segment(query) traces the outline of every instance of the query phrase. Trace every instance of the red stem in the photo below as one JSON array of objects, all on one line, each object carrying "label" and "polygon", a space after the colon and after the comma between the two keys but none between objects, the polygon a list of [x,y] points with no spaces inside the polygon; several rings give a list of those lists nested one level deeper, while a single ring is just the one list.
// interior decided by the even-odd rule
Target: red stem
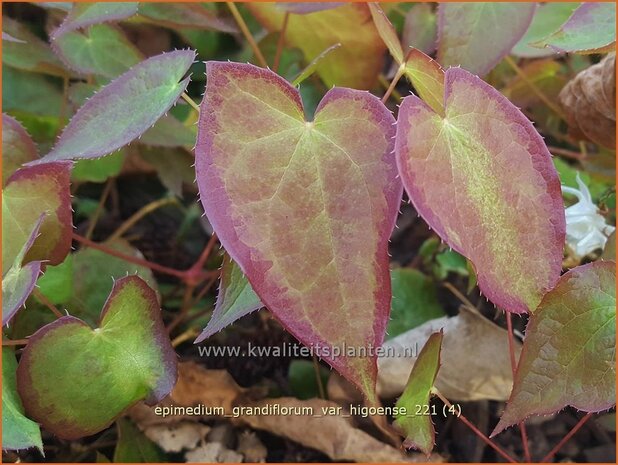
[{"label": "red stem", "polygon": [[[508,339],[510,357],[513,376],[513,382],[515,379],[517,367],[517,362],[515,352],[515,348],[512,319],[512,315],[510,312],[506,312]],[[524,452],[525,461],[529,463],[531,462],[531,456],[529,448],[526,428],[524,422],[521,422],[519,425],[521,434],[523,450]]]},{"label": "red stem", "polygon": [[[501,456],[506,460],[511,463],[519,463],[496,444],[483,433],[475,426],[462,414],[461,414],[455,418],[457,418],[469,428],[484,442],[492,448]],[[440,398],[445,405],[450,408],[452,405],[449,400],[442,395],[435,387],[432,391],[436,396]]]},{"label": "red stem", "polygon": [[562,447],[565,443],[569,441],[574,434],[592,417],[592,413],[588,413],[583,417],[579,421],[571,430],[540,462],[549,462]]}]

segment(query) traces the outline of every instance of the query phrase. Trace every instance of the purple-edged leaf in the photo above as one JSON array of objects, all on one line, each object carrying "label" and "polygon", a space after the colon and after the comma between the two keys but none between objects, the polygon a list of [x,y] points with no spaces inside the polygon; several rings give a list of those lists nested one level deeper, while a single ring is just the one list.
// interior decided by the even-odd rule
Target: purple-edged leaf
[{"label": "purple-edged leaf", "polygon": [[249,282],[238,265],[226,254],[222,265],[219,290],[215,307],[211,318],[206,327],[196,340],[195,343],[201,342],[240,318],[254,311],[259,309],[263,306],[259,298],[253,290]]},{"label": "purple-edged leaf", "polygon": [[[64,76],[68,74],[62,63],[54,54],[51,48],[46,43],[31,32],[22,24],[4,15],[2,19],[3,36],[2,59],[2,64],[26,71],[50,74],[60,76]],[[14,39],[7,41],[4,36],[5,33]]]},{"label": "purple-edged leaf", "polygon": [[47,264],[55,265],[62,262],[70,250],[73,225],[69,184],[71,162],[55,162],[47,164],[23,168],[15,172],[9,179],[3,191],[2,202],[2,250],[3,274],[7,271],[7,267],[12,264],[22,248],[29,241],[30,233],[42,215],[46,214],[40,229],[40,234],[26,255],[26,262],[45,260]]},{"label": "purple-edged leaf", "polygon": [[529,321],[511,396],[504,413],[492,436],[532,415],[548,415],[569,406],[588,412],[597,412],[608,409],[616,404],[615,384],[616,376],[616,263],[612,261],[597,261],[571,270],[562,276],[554,289],[547,293]]},{"label": "purple-edged leaf", "polygon": [[171,391],[177,378],[177,360],[161,318],[160,307],[154,292],[146,283],[136,276],[129,276],[116,281],[102,312],[98,327],[93,329],[81,320],[71,316],[61,318],[37,331],[30,339],[21,357],[17,372],[17,386],[27,415],[60,438],[73,439],[93,434],[105,428],[127,408],[143,399],[150,405],[157,403]]},{"label": "purple-edged leaf", "polygon": [[553,55],[557,52],[549,48],[542,49],[529,44],[539,41],[559,29],[562,24],[566,22],[573,12],[580,4],[572,2],[549,2],[539,5],[536,11],[531,24],[525,34],[513,48],[511,53],[516,56],[528,58],[539,57],[545,57]]},{"label": "purple-edged leaf", "polygon": [[397,63],[400,64],[404,62],[404,52],[397,34],[392,24],[379,4],[380,3],[371,2],[367,3],[377,30],[381,38],[386,45],[390,53]]},{"label": "purple-edged leaf", "polygon": [[134,2],[100,2],[96,3],[74,3],[70,11],[64,21],[59,28],[54,31],[51,38],[53,40],[68,32],[87,27],[96,24],[124,19],[134,15],[137,11],[138,3]]},{"label": "purple-edged leaf", "polygon": [[408,78],[423,101],[439,114],[443,114],[444,94],[444,72],[440,65],[434,60],[419,50],[415,49],[411,49],[407,54],[405,65],[405,75]]},{"label": "purple-edged leaf", "polygon": [[417,3],[406,13],[401,40],[404,50],[410,47],[415,48],[426,54],[431,54],[436,50],[437,36],[437,19],[430,3]]},{"label": "purple-edged leaf", "polygon": [[211,30],[232,33],[238,32],[234,22],[221,17],[217,10],[217,3],[164,3],[142,2],[139,6],[138,13],[149,20],[167,27],[174,28],[193,28],[203,30]]},{"label": "purple-edged leaf", "polygon": [[440,355],[443,336],[442,329],[430,336],[419,354],[410,374],[409,380],[403,393],[396,403],[396,407],[407,410],[405,414],[397,415],[394,424],[406,437],[403,447],[419,449],[429,457],[435,443],[435,433],[430,413],[430,397],[440,365]]},{"label": "purple-edged leaf", "polygon": [[346,3],[344,2],[277,2],[276,5],[279,9],[281,9],[290,13],[299,14],[303,15],[336,8]]},{"label": "purple-edged leaf", "polygon": [[411,199],[417,210],[444,241],[474,264],[482,292],[496,305],[508,311],[520,313],[534,311],[544,294],[554,286],[560,274],[565,232],[565,219],[559,179],[543,140],[526,117],[500,93],[479,78],[462,69],[452,68],[445,72],[445,116],[441,117],[415,96],[406,97],[400,108],[397,132],[396,155],[401,177]]},{"label": "purple-edged leaf", "polygon": [[[205,211],[226,250],[243,270],[260,299],[291,333],[304,343],[331,347],[381,345],[388,317],[391,297],[386,242],[393,228],[402,190],[392,153],[394,126],[392,115],[377,98],[366,92],[339,88],[331,89],[318,105],[314,122],[305,122],[299,91],[272,72],[250,65],[210,62],[206,64],[208,83],[200,117],[196,150],[197,181]],[[323,353],[324,359],[363,391],[371,400],[375,400],[376,360],[370,357],[335,357]]]},{"label": "purple-edged leaf", "polygon": [[12,117],[3,113],[2,116],[2,185],[4,186],[10,176],[23,164],[38,158],[37,148],[27,132],[19,122]]},{"label": "purple-edged leaf", "polygon": [[[3,270],[2,285],[2,326],[6,325],[15,314],[24,304],[34,287],[37,279],[41,270],[41,261],[33,261],[22,266],[26,253],[30,250],[38,235],[44,219],[43,213],[35,223],[26,240],[17,254],[6,273]],[[8,265],[3,260],[3,268]],[[3,238],[6,233],[3,227]],[[5,211],[2,212],[4,217]]]},{"label": "purple-edged leaf", "polygon": [[605,3],[595,2],[581,4],[561,28],[547,37],[533,44],[534,46],[547,47],[560,52],[572,52],[585,54],[610,52],[615,49],[616,33],[616,4],[612,2]]},{"label": "purple-edged leaf", "polygon": [[43,448],[41,434],[39,425],[28,418],[24,415],[24,408],[17,392],[16,379],[16,374],[17,364],[13,348],[9,347],[2,347],[2,450],[20,450],[35,447],[43,454]]},{"label": "purple-edged leaf", "polygon": [[72,31],[64,34],[52,42],[57,53],[69,67],[82,74],[94,74],[109,77],[114,77],[122,73],[143,60],[143,55],[126,37],[121,30],[109,25],[101,24],[89,27],[86,31]]},{"label": "purple-edged leaf", "polygon": [[193,62],[196,53],[190,50],[181,50],[156,56],[142,62],[107,85],[81,107],[64,130],[51,152],[37,162],[42,163],[58,160],[96,158],[115,151],[143,134],[163,115],[170,109],[184,91],[190,79],[181,80]]},{"label": "purple-edged leaf", "polygon": [[443,67],[455,66],[459,65],[471,72],[482,76],[488,73],[503,57],[507,55],[526,32],[531,22],[537,6],[534,2],[522,3],[473,2],[471,3],[439,3],[438,8],[438,60]]}]

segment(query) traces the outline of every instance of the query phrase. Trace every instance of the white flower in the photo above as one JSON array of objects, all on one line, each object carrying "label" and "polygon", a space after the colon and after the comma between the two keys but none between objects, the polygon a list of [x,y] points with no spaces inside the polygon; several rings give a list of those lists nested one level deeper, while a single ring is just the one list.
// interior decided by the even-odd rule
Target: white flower
[{"label": "white flower", "polygon": [[576,180],[580,190],[566,186],[562,186],[563,193],[572,194],[578,198],[578,202],[571,206],[565,209],[566,223],[566,241],[568,246],[576,258],[580,259],[586,256],[592,252],[599,249],[604,249],[607,239],[614,231],[615,227],[607,224],[604,217],[600,214],[598,208],[593,202],[589,191],[587,187],[580,178],[579,173],[577,173]]}]

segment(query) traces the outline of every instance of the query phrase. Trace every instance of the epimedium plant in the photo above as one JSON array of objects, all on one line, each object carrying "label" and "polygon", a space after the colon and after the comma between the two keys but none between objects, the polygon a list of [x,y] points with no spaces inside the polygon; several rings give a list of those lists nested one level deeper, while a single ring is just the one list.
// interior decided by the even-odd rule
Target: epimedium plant
[{"label": "epimedium plant", "polygon": [[[235,24],[202,5],[124,3],[74,4],[50,35],[50,46],[12,19],[3,33],[3,65],[25,72],[41,72],[79,81],[73,98],[79,108],[43,157],[19,119],[3,113],[3,326],[31,310],[23,305],[31,294],[55,312],[57,319],[29,333],[17,366],[12,348],[3,346],[3,421],[10,422],[3,449],[43,448],[37,423],[60,438],[75,439],[102,431],[138,400],[154,405],[173,390],[177,359],[168,334],[181,320],[175,318],[166,330],[149,270],[173,276],[187,286],[189,299],[199,285],[221,281],[213,316],[195,342],[199,343],[250,312],[265,307],[305,346],[380,348],[387,332],[392,296],[388,249],[404,190],[415,209],[444,243],[467,259],[482,294],[505,313],[530,315],[521,357],[513,366],[515,386],[494,435],[535,415],[553,413],[569,405],[591,414],[615,406],[615,261],[600,260],[573,268],[561,276],[567,228],[560,178],[544,140],[524,112],[483,78],[508,55],[542,57],[560,53],[607,53],[615,47],[615,5],[602,3],[553,5],[496,3],[440,4],[437,9],[437,46],[403,43],[380,4],[328,5],[249,4],[246,8],[265,29],[280,32],[272,71],[234,4],[229,6],[259,65],[207,60],[205,93],[199,106],[186,94],[197,55],[195,50],[177,50],[145,58],[114,23],[132,18],[185,31],[199,27],[234,33]],[[195,141],[195,175],[202,207],[215,233],[194,266],[179,271],[146,261],[114,237],[102,245],[72,232],[71,178],[84,161],[99,162],[135,141],[168,149]],[[105,304],[94,298],[82,315],[61,315],[44,291],[47,270],[71,260],[84,266],[97,258],[78,254],[96,251],[140,267],[113,283]],[[436,395],[453,407],[434,385],[439,372],[442,333],[435,333],[420,353],[397,405],[413,412]],[[376,356],[334,356],[330,351],[321,358],[361,391],[369,405],[378,406]],[[394,426],[405,438],[404,445],[431,454],[435,436],[429,415],[419,412],[395,418]],[[300,49],[309,65],[291,77],[278,74],[283,44]],[[197,111],[197,136],[167,113],[182,97]],[[315,73],[329,88],[314,109],[304,105],[303,81]],[[371,93],[387,50],[393,59],[393,77],[382,100]],[[404,75],[417,93],[402,99],[395,116],[386,105]],[[225,251],[221,272],[204,270],[217,238]],[[507,460],[514,460],[460,415],[461,419]],[[71,253],[71,239],[89,248]],[[117,60],[108,42],[126,52]]]}]

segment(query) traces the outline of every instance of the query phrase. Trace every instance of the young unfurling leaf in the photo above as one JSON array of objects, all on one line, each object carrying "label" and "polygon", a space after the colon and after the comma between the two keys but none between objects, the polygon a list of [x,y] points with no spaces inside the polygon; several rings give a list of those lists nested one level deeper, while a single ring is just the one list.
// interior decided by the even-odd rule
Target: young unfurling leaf
[{"label": "young unfurling leaf", "polygon": [[[291,333],[307,345],[377,347],[382,343],[391,300],[387,245],[399,205],[402,188],[397,176],[393,153],[394,118],[379,100],[366,92],[337,88],[330,90],[319,104],[314,121],[306,122],[298,91],[272,72],[250,65],[211,62],[207,64],[208,83],[200,117],[196,155],[197,180],[204,209],[227,252],[240,265],[260,299]],[[371,400],[375,399],[376,362],[374,357],[334,357],[323,352],[323,358],[364,392]]]},{"label": "young unfurling leaf", "polygon": [[616,263],[612,261],[598,261],[572,269],[561,277],[555,288],[546,294],[538,308],[531,317],[526,330],[526,336],[513,387],[506,409],[492,435],[496,435],[507,427],[522,421],[531,415],[546,415],[560,410],[568,405],[589,412],[597,412],[611,408],[616,403],[615,390],[616,368]]},{"label": "young unfurling leaf", "polygon": [[429,402],[431,394],[440,365],[440,356],[443,333],[441,331],[432,334],[423,347],[411,371],[408,383],[403,393],[397,402],[396,407],[405,408],[406,414],[397,415],[394,425],[400,429],[406,437],[403,447],[419,449],[429,456],[434,446],[435,440],[435,433],[430,413],[430,406]]},{"label": "young unfurling leaf", "polygon": [[157,403],[170,392],[176,381],[176,356],[164,328],[156,296],[146,283],[135,275],[117,280],[103,310],[98,328],[93,329],[81,320],[71,316],[63,317],[37,331],[29,340],[20,360],[17,372],[17,385],[27,415],[60,438],[73,439],[94,434],[107,426],[127,408],[143,398],[150,405]]},{"label": "young unfurling leaf", "polygon": [[401,176],[412,203],[432,228],[455,250],[470,259],[476,269],[480,289],[497,306],[516,313],[534,311],[544,294],[554,286],[560,274],[565,231],[565,219],[559,180],[548,151],[540,136],[521,112],[492,87],[463,69],[451,68],[445,74],[445,116],[441,117],[415,96],[406,97],[400,107],[396,147],[396,154]]},{"label": "young unfurling leaf", "polygon": [[146,131],[175,104],[189,82],[189,78],[181,80],[193,62],[196,53],[190,50],[181,50],[158,55],[140,63],[113,81],[96,94],[79,109],[61,135],[53,149],[44,157],[35,163],[44,163],[57,160],[96,158],[112,152],[134,140]]}]

